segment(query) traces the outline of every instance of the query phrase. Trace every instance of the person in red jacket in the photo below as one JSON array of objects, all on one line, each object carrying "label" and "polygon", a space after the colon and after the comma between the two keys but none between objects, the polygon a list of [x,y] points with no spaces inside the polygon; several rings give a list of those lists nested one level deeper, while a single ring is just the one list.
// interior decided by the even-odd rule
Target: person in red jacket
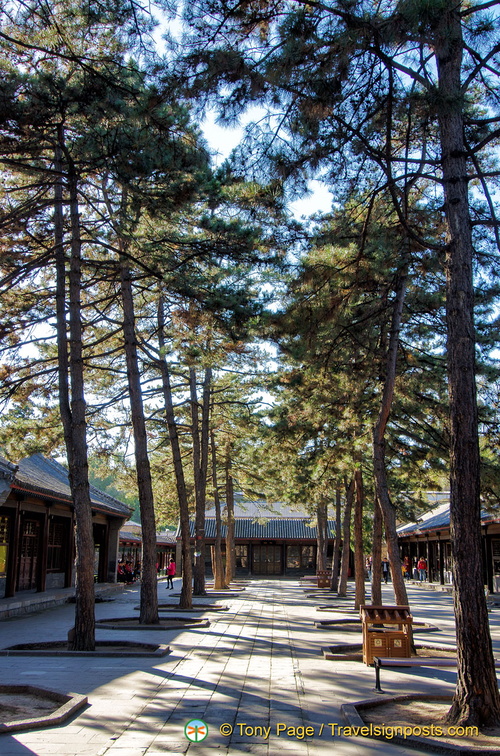
[{"label": "person in red jacket", "polygon": [[170,588],[173,590],[173,577],[175,576],[176,572],[176,566],[174,558],[171,558],[169,564],[167,568],[167,589]]},{"label": "person in red jacket", "polygon": [[419,574],[419,578],[420,582],[425,581],[427,577],[427,563],[424,557],[420,557],[419,561],[418,562],[417,567]]}]

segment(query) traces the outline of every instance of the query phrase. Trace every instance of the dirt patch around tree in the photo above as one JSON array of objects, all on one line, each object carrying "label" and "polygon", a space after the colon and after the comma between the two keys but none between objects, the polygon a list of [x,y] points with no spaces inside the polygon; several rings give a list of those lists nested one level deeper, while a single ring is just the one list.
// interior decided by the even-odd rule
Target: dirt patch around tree
[{"label": "dirt patch around tree", "polygon": [[[225,599],[238,597],[241,592],[245,590],[245,588],[238,588],[234,589],[225,589],[217,590],[207,589],[205,593],[204,598],[210,599],[215,598],[221,598]],[[170,594],[170,598],[176,598],[182,596],[179,592]],[[200,605],[193,601],[193,606]],[[195,599],[198,597],[192,597]]]},{"label": "dirt patch around tree", "polygon": [[413,737],[422,737],[433,741],[442,746],[457,746],[470,752],[475,748],[479,754],[484,751],[500,754],[500,727],[483,728],[480,732],[476,732],[477,728],[454,728],[445,723],[444,719],[450,708],[451,700],[426,700],[413,698],[409,700],[394,700],[371,707],[357,707],[358,712],[364,723],[394,728],[407,728],[407,733],[411,728]]},{"label": "dirt patch around tree", "polygon": [[64,694],[56,691],[29,685],[0,685],[0,732],[5,733],[58,725],[66,721],[88,704],[87,697],[73,693]]},{"label": "dirt patch around tree", "polygon": [[330,630],[341,630],[345,632],[355,632],[362,633],[362,626],[360,621],[353,619],[340,619],[338,620],[316,621],[314,624],[317,629]]},{"label": "dirt patch around tree", "polygon": [[[325,620],[316,620],[314,624],[319,629],[345,630],[350,631],[362,632],[362,624],[361,620],[349,616],[344,618]],[[432,632],[439,632],[440,628],[425,622],[418,621],[413,623],[412,627],[415,633]],[[382,626],[380,627],[389,630],[394,629],[394,625],[387,626]]]},{"label": "dirt patch around tree", "polygon": [[[336,661],[354,661],[363,662],[363,643],[341,643],[322,648],[321,650],[325,659]],[[456,648],[451,646],[441,645],[425,645],[417,644],[415,656],[419,657],[446,658],[452,658],[456,657]]]},{"label": "dirt patch around tree", "polygon": [[68,641],[61,640],[19,644],[0,650],[0,655],[35,656],[62,656],[119,657],[123,658],[130,657],[163,657],[170,652],[170,647],[165,644],[140,643],[132,641],[96,641],[95,651],[80,651],[68,649]]},{"label": "dirt patch around tree", "polygon": [[[169,604],[161,603],[157,605],[160,612],[196,613],[229,611],[229,607],[225,605],[215,604],[193,604],[193,607],[189,609],[182,609],[176,604]],[[135,606],[134,610],[140,611],[140,606]]]},{"label": "dirt patch around tree", "polygon": [[325,611],[334,613],[338,613],[352,615],[359,619],[359,610],[358,610],[340,605],[337,607],[334,605],[321,605],[316,607],[316,611]]},{"label": "dirt patch around tree", "polygon": [[9,723],[17,719],[35,718],[41,715],[45,715],[53,712],[59,708],[60,704],[53,700],[48,699],[40,695],[24,693],[0,693],[0,721],[3,723]]},{"label": "dirt patch around tree", "polygon": [[205,628],[211,625],[208,619],[179,616],[173,617],[160,617],[159,623],[153,624],[141,624],[138,617],[125,617],[102,619],[96,622],[96,627],[104,629],[151,630],[159,630]]}]

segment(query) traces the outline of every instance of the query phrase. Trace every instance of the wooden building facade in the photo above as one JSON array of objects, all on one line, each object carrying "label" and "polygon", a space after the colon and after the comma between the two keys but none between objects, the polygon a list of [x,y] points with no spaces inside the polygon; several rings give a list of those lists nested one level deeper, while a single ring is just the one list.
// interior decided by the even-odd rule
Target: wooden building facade
[{"label": "wooden building facade", "polygon": [[[120,531],[119,538],[119,559],[126,561],[130,561],[135,565],[141,561],[142,543],[142,529],[140,524],[128,520],[124,525]],[[175,532],[169,532],[165,531],[156,534],[156,554],[158,575],[165,575],[166,569],[171,557],[175,558],[176,552],[176,539]]]},{"label": "wooden building facade", "polygon": [[[452,555],[450,533],[450,518],[449,503],[436,508],[416,522],[398,527],[398,537],[402,559],[408,557],[413,571],[419,558],[424,557],[428,564],[427,580],[447,586],[452,584]],[[491,593],[500,593],[500,516],[483,511],[481,515],[483,576],[485,585]]]},{"label": "wooden building facade", "polygon": [[[279,504],[268,504],[264,502],[242,502],[235,506],[235,532],[236,576],[297,576],[316,573],[317,565],[317,529],[313,519],[304,512],[296,512]],[[208,511],[205,523],[205,555],[206,573],[211,575],[212,569],[211,550],[215,544],[216,522],[213,511]],[[329,519],[327,529],[328,533],[327,556],[328,566],[331,566],[335,533],[335,522]],[[194,522],[191,522],[191,536],[194,552],[195,539]],[[180,539],[178,534],[177,564],[181,563]],[[222,524],[222,536],[224,540],[226,533],[226,525]],[[222,547],[224,564],[225,562],[225,543],[223,539]]]},{"label": "wooden building facade", "polygon": [[[35,454],[16,465],[0,458],[0,598],[9,598],[21,592],[33,591],[40,592],[73,586],[75,578],[74,514],[67,469],[54,460]],[[115,582],[120,529],[132,512],[128,506],[91,485],[90,489],[94,538],[94,564],[96,583]]]}]

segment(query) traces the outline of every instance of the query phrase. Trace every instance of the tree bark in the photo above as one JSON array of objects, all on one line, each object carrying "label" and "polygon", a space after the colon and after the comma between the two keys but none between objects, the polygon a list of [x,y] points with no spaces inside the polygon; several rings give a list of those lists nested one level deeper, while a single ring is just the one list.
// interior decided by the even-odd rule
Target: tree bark
[{"label": "tree bark", "polygon": [[341,529],[342,525],[341,520],[341,491],[339,486],[336,487],[336,514],[335,537],[333,554],[332,565],[331,592],[337,592],[338,588],[341,545]]},{"label": "tree bark", "polygon": [[375,495],[374,508],[373,527],[372,562],[371,595],[372,605],[377,606],[382,605],[382,591],[381,582],[382,542],[383,520],[381,509]]},{"label": "tree bark", "polygon": [[346,596],[347,590],[347,585],[349,566],[350,546],[351,524],[351,517],[354,495],[354,477],[348,486],[346,479],[345,483],[346,501],[345,505],[343,527],[343,538],[341,564],[338,591],[338,596]]},{"label": "tree bark", "polygon": [[226,572],[225,576],[226,584],[229,586],[235,577],[236,571],[235,540],[234,492],[233,481],[231,473],[231,447],[229,443],[226,448],[225,469],[226,510],[227,520],[226,537],[225,541],[226,545]]},{"label": "tree bark", "polygon": [[196,372],[194,368],[190,368],[189,374],[191,413],[192,422],[191,427],[193,446],[193,462],[195,486],[196,509],[195,516],[195,545],[194,578],[193,595],[206,595],[205,584],[205,526],[206,488],[208,465],[209,435],[209,416],[210,400],[211,368],[206,368],[203,385],[201,421],[201,435],[199,424],[199,412],[196,383]]},{"label": "tree bark", "polygon": [[500,699],[493,657],[481,563],[480,502],[480,464],[475,373],[474,295],[473,284],[473,248],[469,207],[466,150],[464,142],[463,96],[461,76],[464,42],[461,29],[460,3],[449,1],[442,12],[434,36],[434,50],[437,62],[439,93],[439,125],[447,234],[446,259],[447,362],[450,409],[450,518],[458,663],[457,686],[451,708],[447,717],[449,723],[464,725],[491,725],[500,721]]},{"label": "tree bark", "polygon": [[360,606],[365,604],[365,561],[363,543],[363,518],[364,496],[362,472],[359,467],[355,472],[355,493],[354,532],[355,550],[354,548],[355,571],[355,609],[359,609]]},{"label": "tree bark", "polygon": [[140,616],[139,620],[141,624],[159,624],[157,576],[156,563],[157,559],[156,548],[156,529],[153,492],[147,442],[147,438],[137,348],[131,271],[123,254],[120,258],[120,279],[123,316],[123,334],[127,371],[127,375],[133,432],[138,492],[140,507],[142,535],[141,587],[140,598]]},{"label": "tree bark", "polygon": [[177,424],[174,411],[170,374],[166,357],[165,318],[165,305],[163,296],[160,296],[158,306],[158,340],[160,351],[160,358],[159,363],[162,379],[162,387],[165,409],[165,415],[172,452],[178,502],[179,506],[179,519],[181,538],[182,566],[182,586],[179,604],[181,608],[188,609],[192,608],[192,565],[190,541],[190,529],[189,504],[184,474]]},{"label": "tree bark", "polygon": [[228,587],[225,581],[225,578],[222,555],[222,526],[221,507],[217,477],[217,460],[215,439],[215,435],[212,430],[210,435],[212,458],[212,477],[214,497],[215,513],[215,542],[213,552],[214,590],[222,590]]},{"label": "tree bark", "polygon": [[317,532],[317,570],[326,571],[327,567],[328,519],[328,504],[323,502],[318,504],[316,510]]},{"label": "tree bark", "polygon": [[78,198],[77,176],[71,163],[68,172],[71,236],[71,255],[69,273],[69,345],[66,318],[66,263],[64,249],[63,222],[63,169],[64,133],[61,125],[58,131],[54,165],[57,175],[54,191],[55,209],[54,225],[56,264],[56,304],[58,360],[59,404],[69,468],[69,482],[75,511],[76,585],[75,627],[69,647],[75,650],[94,651],[95,647],[94,545],[91,502],[89,490],[86,430],[86,405],[84,393],[83,360],[83,344],[81,312],[81,291],[82,285],[80,224]]},{"label": "tree bark", "polygon": [[373,461],[376,495],[382,512],[385,528],[386,544],[390,565],[393,588],[397,605],[408,605],[408,600],[405,583],[402,573],[397,532],[396,513],[389,494],[385,457],[385,432],[390,412],[394,394],[399,338],[406,287],[406,272],[400,272],[396,286],[390,333],[386,359],[385,377],[380,412],[373,429]]}]

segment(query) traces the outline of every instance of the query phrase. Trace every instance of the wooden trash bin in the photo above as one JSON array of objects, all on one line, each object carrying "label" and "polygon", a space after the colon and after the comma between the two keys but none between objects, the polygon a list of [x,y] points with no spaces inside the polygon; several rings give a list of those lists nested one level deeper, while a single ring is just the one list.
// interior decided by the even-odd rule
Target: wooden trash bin
[{"label": "wooden trash bin", "polygon": [[329,570],[318,570],[316,574],[318,588],[330,588],[331,584],[331,576]]},{"label": "wooden trash bin", "polygon": [[365,605],[360,607],[360,615],[362,623],[363,641],[363,660],[367,665],[371,665],[375,656],[394,658],[409,658],[411,654],[411,627],[413,619],[408,606],[369,606]]}]

